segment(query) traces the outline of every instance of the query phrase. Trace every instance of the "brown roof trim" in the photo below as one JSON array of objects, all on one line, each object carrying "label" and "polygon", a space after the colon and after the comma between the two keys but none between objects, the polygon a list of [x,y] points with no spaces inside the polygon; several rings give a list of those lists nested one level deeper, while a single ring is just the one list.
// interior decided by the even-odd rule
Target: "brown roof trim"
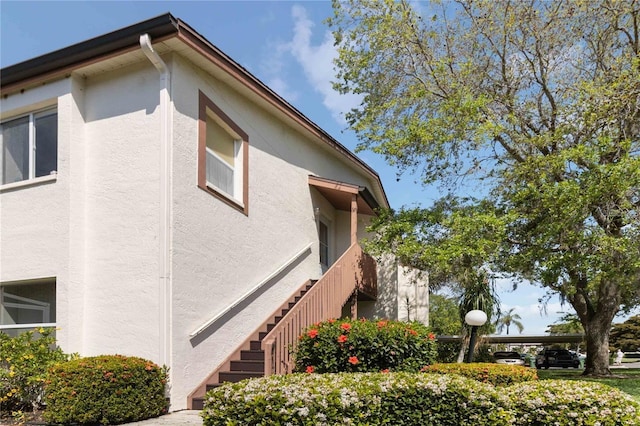
[{"label": "brown roof trim", "polygon": [[73,69],[139,48],[139,36],[147,32],[154,42],[176,36],[182,41],[211,61],[280,111],[295,121],[312,134],[337,151],[370,176],[378,183],[385,205],[389,205],[387,197],[377,172],[298,110],[273,91],[247,70],[207,40],[190,26],[168,13],[156,17],[73,45],[23,62],[0,69],[0,90],[5,94],[20,89],[28,84],[32,84],[52,78],[58,78],[70,73]]},{"label": "brown roof trim", "polygon": [[79,43],[0,69],[0,86],[3,90],[7,87],[64,69],[70,69],[76,66],[97,60],[116,53],[120,54],[124,50],[139,47],[139,35],[146,33],[154,40],[178,32],[178,20],[168,13]]}]

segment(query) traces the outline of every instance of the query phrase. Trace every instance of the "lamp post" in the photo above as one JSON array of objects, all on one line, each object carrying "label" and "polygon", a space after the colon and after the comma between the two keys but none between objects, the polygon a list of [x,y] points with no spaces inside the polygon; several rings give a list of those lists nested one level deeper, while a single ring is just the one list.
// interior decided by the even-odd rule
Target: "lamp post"
[{"label": "lamp post", "polygon": [[473,350],[476,342],[477,336],[477,329],[486,323],[487,317],[486,313],[480,310],[470,310],[465,316],[465,322],[472,327],[471,332],[469,347],[469,349],[466,362],[470,364],[473,360]]}]

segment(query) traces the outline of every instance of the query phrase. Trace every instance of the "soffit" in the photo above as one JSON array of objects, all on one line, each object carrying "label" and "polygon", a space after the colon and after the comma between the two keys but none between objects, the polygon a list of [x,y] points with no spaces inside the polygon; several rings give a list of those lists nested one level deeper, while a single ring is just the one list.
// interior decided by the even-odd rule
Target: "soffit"
[{"label": "soffit", "polygon": [[[315,188],[322,195],[338,210],[351,211],[351,201],[353,195],[358,195],[357,200],[358,214],[375,215],[374,209],[377,208],[377,205],[371,205],[367,202],[367,198],[364,194],[366,188],[355,185],[314,176],[309,176],[309,185]],[[369,203],[375,204],[375,201]]]}]

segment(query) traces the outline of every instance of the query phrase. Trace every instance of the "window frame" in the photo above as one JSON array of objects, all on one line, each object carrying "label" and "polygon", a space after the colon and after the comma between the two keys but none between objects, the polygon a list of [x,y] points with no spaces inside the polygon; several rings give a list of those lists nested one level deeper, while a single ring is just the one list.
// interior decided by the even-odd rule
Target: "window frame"
[{"label": "window frame", "polygon": [[[0,332],[9,333],[18,332],[40,327],[56,327],[57,321],[57,279],[53,277],[31,280],[4,282],[0,283],[0,305],[2,320],[0,323]],[[40,300],[26,296],[20,296],[7,291],[7,288],[23,286],[26,287],[35,285],[42,286],[53,286],[53,299],[48,301]],[[9,323],[5,324],[4,311],[5,307],[10,308],[39,312],[42,316],[42,320],[38,322],[27,322]]]},{"label": "window frame", "polygon": [[[244,131],[210,99],[201,91],[199,91],[198,145],[198,157],[197,184],[199,188],[219,199],[235,209],[248,216],[248,147],[249,141],[248,134]],[[234,157],[236,161],[234,165],[234,194],[230,194],[212,184],[208,184],[206,176],[207,143],[207,121],[209,117],[208,110],[213,115],[220,126],[226,131],[225,126],[235,133],[227,132],[234,138]]]},{"label": "window frame", "polygon": [[[58,110],[57,106],[50,106],[42,108],[1,120],[0,123],[0,173],[4,174],[4,160],[5,150],[3,132],[4,134],[4,125],[13,121],[27,118],[27,130],[28,134],[27,147],[28,163],[27,178],[18,181],[3,183],[0,179],[0,188],[7,189],[15,187],[26,186],[34,183],[56,179],[58,172],[59,162],[58,153],[59,149],[58,132]],[[52,170],[49,174],[37,176],[37,146],[36,123],[37,119],[48,117],[53,115],[56,117],[55,149],[56,153],[55,158],[55,162],[56,170]]]}]

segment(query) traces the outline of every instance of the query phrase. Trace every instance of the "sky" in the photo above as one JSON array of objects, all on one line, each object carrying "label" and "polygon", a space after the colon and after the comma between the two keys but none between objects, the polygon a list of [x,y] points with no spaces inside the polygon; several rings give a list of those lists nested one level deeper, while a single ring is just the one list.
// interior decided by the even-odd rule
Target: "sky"
[{"label": "sky", "polygon": [[[258,78],[353,152],[358,142],[354,133],[346,129],[345,112],[359,103],[356,97],[341,95],[334,91],[331,84],[334,74],[332,60],[336,54],[329,28],[322,22],[333,13],[330,1],[68,1],[14,1],[0,0],[0,67],[5,67],[136,23],[168,12],[185,22]],[[557,321],[562,312],[573,312],[568,304],[561,306],[559,297],[551,297],[544,314],[538,301],[546,294],[544,289],[528,284],[521,284],[515,292],[509,279],[497,281],[503,312],[514,308],[524,326],[523,334],[543,334],[547,326]],[[427,207],[442,195],[435,187],[425,188],[413,176],[405,174],[399,177],[396,169],[386,164],[382,157],[369,151],[363,151],[356,154],[379,173],[392,209],[420,205]],[[614,322],[623,322],[626,317],[617,318]]]}]

